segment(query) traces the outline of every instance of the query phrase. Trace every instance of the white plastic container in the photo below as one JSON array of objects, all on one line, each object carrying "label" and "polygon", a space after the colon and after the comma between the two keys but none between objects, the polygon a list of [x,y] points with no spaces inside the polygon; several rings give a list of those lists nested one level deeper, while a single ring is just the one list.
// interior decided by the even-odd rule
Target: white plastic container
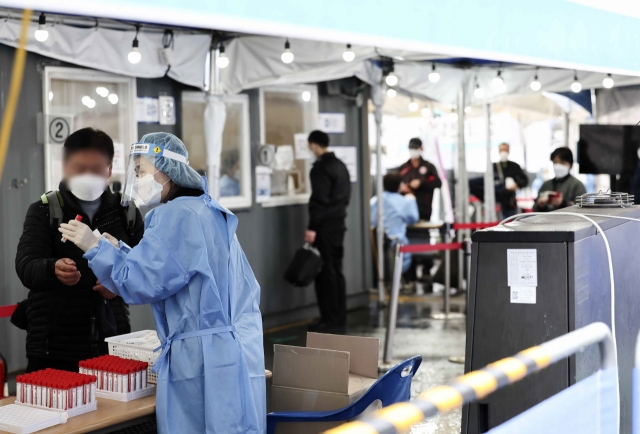
[{"label": "white plastic container", "polygon": [[[160,341],[155,330],[143,330],[137,332],[106,338],[105,340],[108,344],[109,350],[109,354],[128,359],[138,360],[148,363],[147,380],[150,383],[157,383],[157,374],[151,372],[152,367],[162,351],[161,350],[155,353],[152,351],[160,345]],[[151,340],[142,345],[140,342],[145,337],[153,336],[155,340]]]},{"label": "white plastic container", "polygon": [[124,402],[130,401],[154,394],[155,392],[155,386],[149,385],[147,388],[126,393],[112,392],[104,390],[97,390],[96,393],[97,397],[101,398],[114,400]]},{"label": "white plastic container", "polygon": [[[14,405],[16,405],[53,412],[66,414],[65,421],[67,417],[73,417],[77,416],[93,411],[97,410],[97,401],[95,401],[90,403],[77,407],[65,410],[56,409],[52,408],[44,408],[40,406],[16,402]],[[1,408],[5,407],[0,407]]]},{"label": "white plastic container", "polygon": [[54,411],[21,404],[10,404],[0,408],[0,431],[4,431],[17,434],[28,434],[42,430],[59,424],[66,423],[68,416],[65,412]]}]

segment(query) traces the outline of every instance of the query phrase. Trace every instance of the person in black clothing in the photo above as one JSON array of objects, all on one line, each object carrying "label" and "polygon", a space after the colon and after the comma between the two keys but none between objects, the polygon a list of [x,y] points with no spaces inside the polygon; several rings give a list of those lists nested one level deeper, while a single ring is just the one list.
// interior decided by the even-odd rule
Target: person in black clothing
[{"label": "person in black clothing", "polygon": [[501,143],[499,147],[500,162],[494,163],[493,167],[494,171],[494,176],[497,176],[502,187],[501,191],[496,200],[501,206],[503,218],[507,218],[516,214],[518,208],[516,200],[516,190],[528,186],[528,178],[520,166],[516,163],[508,160],[510,148],[509,143]]},{"label": "person in black clothing", "polygon": [[312,131],[308,137],[309,147],[317,158],[310,173],[312,193],[309,202],[309,224],[305,234],[305,241],[313,245],[319,250],[324,263],[321,271],[315,279],[315,287],[321,319],[312,329],[318,331],[330,331],[346,327],[346,283],[342,270],[342,264],[344,253],[344,238],[346,230],[345,222],[351,190],[349,173],[344,163],[336,157],[334,153],[328,152],[329,138],[326,133],[319,131]]},{"label": "person in black clothing", "polygon": [[[63,177],[58,191],[44,195],[28,209],[17,251],[15,263],[17,273],[24,286],[29,289],[26,312],[28,372],[48,368],[78,371],[78,361],[107,353],[107,345],[102,341],[106,337],[131,332],[128,306],[121,298],[110,292],[98,282],[83,256],[83,251],[70,242],[63,242],[57,226],[79,216],[93,229],[108,233],[132,246],[136,245],[143,237],[144,221],[138,209],[129,210],[120,205],[120,195],[112,193],[108,186],[114,152],[113,141],[103,132],[88,127],[72,133],[66,140],[63,149]],[[60,211],[60,218],[53,218]]]},{"label": "person in black clothing", "polygon": [[398,169],[403,181],[400,192],[404,194],[413,194],[416,198],[421,220],[430,220],[432,209],[432,205],[433,193],[436,188],[440,188],[442,184],[435,166],[422,158],[422,141],[418,138],[412,138],[409,143],[410,156],[410,160],[403,164]]}]

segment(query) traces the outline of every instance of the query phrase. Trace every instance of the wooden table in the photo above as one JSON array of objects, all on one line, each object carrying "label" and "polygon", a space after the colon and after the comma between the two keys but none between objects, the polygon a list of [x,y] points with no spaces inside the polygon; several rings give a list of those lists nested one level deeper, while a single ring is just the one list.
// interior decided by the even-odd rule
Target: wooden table
[{"label": "wooden table", "polygon": [[[155,395],[145,397],[127,402],[123,402],[112,400],[98,398],[98,409],[94,411],[75,417],[69,418],[67,423],[58,425],[52,427],[38,432],[38,434],[75,434],[86,433],[110,427],[118,424],[154,414],[156,399]],[[15,396],[0,400],[0,406],[12,404],[15,402]],[[0,433],[5,433],[5,431],[0,431]]]}]

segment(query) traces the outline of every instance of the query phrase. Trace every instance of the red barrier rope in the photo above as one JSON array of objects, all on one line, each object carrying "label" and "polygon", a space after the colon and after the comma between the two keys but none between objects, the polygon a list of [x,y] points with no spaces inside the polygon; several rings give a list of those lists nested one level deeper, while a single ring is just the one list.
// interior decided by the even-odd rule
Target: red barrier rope
[{"label": "red barrier rope", "polygon": [[16,309],[17,307],[17,303],[16,305],[0,306],[0,318],[5,317],[10,317]]},{"label": "red barrier rope", "polygon": [[462,243],[441,243],[437,244],[421,244],[405,245],[400,247],[400,252],[405,253],[416,253],[434,251],[454,250],[458,250],[462,248]]},{"label": "red barrier rope", "polygon": [[456,230],[461,229],[469,229],[474,230],[487,228],[496,226],[501,222],[497,221],[495,222],[489,222],[467,223],[454,223],[452,228]]}]

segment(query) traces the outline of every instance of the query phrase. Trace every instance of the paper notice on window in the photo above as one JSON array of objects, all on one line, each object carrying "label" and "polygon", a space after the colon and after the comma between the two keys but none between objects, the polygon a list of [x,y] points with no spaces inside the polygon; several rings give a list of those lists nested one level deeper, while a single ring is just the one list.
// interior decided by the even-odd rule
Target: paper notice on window
[{"label": "paper notice on window", "polygon": [[125,158],[128,158],[128,155],[125,155],[125,147],[123,143],[114,142],[114,155],[112,163],[112,172],[115,174],[125,174]]},{"label": "paper notice on window", "polygon": [[507,249],[508,275],[508,286],[512,287],[516,286],[533,287],[537,287],[537,253],[536,249]]},{"label": "paper notice on window", "polygon": [[536,286],[511,286],[510,289],[510,303],[527,304],[536,304]]},{"label": "paper notice on window", "polygon": [[259,203],[265,202],[269,200],[271,196],[271,177],[272,169],[262,166],[256,166],[255,170],[256,178],[256,202]]},{"label": "paper notice on window", "polygon": [[304,133],[294,134],[294,138],[295,158],[298,159],[307,159],[311,158],[311,152],[308,146],[308,134]]}]

